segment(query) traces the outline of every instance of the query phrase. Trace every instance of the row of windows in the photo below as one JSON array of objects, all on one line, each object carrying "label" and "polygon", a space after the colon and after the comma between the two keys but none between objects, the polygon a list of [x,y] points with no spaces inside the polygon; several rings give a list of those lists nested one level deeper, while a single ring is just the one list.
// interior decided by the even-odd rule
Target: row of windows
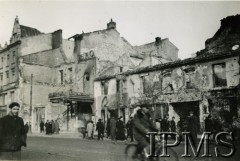
[{"label": "row of windows", "polygon": [[[7,71],[5,73],[5,78],[8,79],[9,79],[10,75],[10,73],[11,72]],[[12,76],[15,76],[15,68],[12,68],[11,71]],[[0,80],[2,83],[4,75],[3,73],[0,73]]]},{"label": "row of windows", "polygon": [[[0,106],[5,106],[6,104],[6,95],[8,94],[4,93],[6,94],[1,94],[0,97]],[[10,101],[13,102],[14,100],[14,91],[11,91],[9,97],[10,97]]]},{"label": "row of windows", "polygon": [[[218,64],[214,64],[212,65],[213,77],[213,87],[223,87],[227,86],[226,69],[226,64],[224,63],[220,63]],[[143,89],[143,93],[149,92],[149,84],[145,76],[140,76]],[[103,95],[107,95],[108,93],[108,89],[109,83],[107,82],[103,82],[101,83],[102,93]],[[193,87],[193,83],[190,77],[187,81],[186,79],[186,88],[188,89],[192,89]],[[120,82],[118,79],[116,82],[116,88],[117,94],[120,90]],[[169,84],[170,90],[172,91],[174,90],[172,84]],[[135,85],[133,84],[132,84],[133,86]],[[155,87],[153,88],[158,88],[156,87]],[[150,90],[152,90],[151,88]]]},{"label": "row of windows", "polygon": [[[14,50],[12,53],[12,58],[10,61],[10,54],[7,54],[6,57],[6,66],[9,66],[11,61],[13,65],[14,62],[15,64],[16,57],[16,53]],[[0,57],[0,68],[3,68],[5,56],[1,56],[3,57]]]}]

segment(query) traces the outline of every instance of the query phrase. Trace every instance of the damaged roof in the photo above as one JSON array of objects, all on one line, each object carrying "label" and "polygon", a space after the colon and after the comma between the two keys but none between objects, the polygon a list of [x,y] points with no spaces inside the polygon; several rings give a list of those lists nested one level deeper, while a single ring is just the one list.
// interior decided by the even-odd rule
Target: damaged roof
[{"label": "damaged roof", "polygon": [[34,28],[26,26],[20,25],[21,32],[21,36],[22,38],[26,37],[39,35],[42,34],[40,31]]},{"label": "damaged roof", "polygon": [[150,66],[138,68],[124,72],[120,74],[111,75],[107,75],[96,78],[95,81],[99,81],[104,80],[115,78],[118,75],[130,75],[134,74],[145,73],[158,70],[163,70],[165,69],[177,67],[185,65],[190,65],[198,63],[206,62],[218,59],[226,58],[234,56],[239,56],[240,54],[240,49],[238,49],[238,50],[226,52],[212,53],[207,53],[203,54],[200,56],[192,58],[188,58],[183,60],[179,60],[167,63],[154,65],[155,66]]}]

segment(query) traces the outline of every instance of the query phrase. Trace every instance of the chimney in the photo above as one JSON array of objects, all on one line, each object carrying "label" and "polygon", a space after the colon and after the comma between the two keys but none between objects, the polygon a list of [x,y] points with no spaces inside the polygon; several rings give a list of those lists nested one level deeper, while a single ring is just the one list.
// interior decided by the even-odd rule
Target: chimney
[{"label": "chimney", "polygon": [[160,44],[161,40],[161,38],[160,37],[156,37],[155,40],[155,44],[158,45]]},{"label": "chimney", "polygon": [[52,34],[52,49],[54,49],[59,48],[62,44],[62,30],[60,29],[61,30],[54,31]]},{"label": "chimney", "polygon": [[107,29],[116,29],[116,22],[114,22],[111,18],[111,20],[107,25]]},{"label": "chimney", "polygon": [[83,34],[79,34],[81,35],[78,34],[74,36],[73,35],[74,41],[74,53],[76,61],[78,61],[78,59],[81,53],[81,42],[83,38]]}]

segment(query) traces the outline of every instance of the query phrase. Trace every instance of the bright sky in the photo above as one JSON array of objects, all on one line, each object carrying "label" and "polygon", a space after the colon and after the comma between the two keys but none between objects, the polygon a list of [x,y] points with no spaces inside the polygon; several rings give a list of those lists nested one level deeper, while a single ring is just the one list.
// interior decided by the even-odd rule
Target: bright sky
[{"label": "bright sky", "polygon": [[167,38],[179,48],[179,58],[183,59],[184,58],[190,57],[191,54],[203,49],[206,39],[211,38],[220,27],[220,20],[228,16],[233,15],[240,14],[240,2],[237,1],[233,2],[203,2],[171,2],[155,1],[149,2],[145,1],[139,2],[135,1],[129,2],[100,1],[94,2],[68,1],[38,1],[32,2],[28,1],[22,2],[5,2],[0,0],[0,44],[4,45],[5,41],[9,42],[15,17],[18,15],[20,24],[27,26],[36,28],[42,32],[49,33],[62,28],[64,38],[68,38],[75,34],[85,32],[89,32],[97,30],[105,29],[107,24],[111,18],[117,23],[117,29],[123,37],[124,37],[133,45],[140,45],[146,43],[153,42],[156,37]]}]

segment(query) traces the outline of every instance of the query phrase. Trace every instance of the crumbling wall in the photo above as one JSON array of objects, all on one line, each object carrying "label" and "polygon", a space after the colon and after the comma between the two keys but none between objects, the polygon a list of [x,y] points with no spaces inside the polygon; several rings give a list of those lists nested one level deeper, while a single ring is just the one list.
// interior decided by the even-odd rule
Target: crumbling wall
[{"label": "crumbling wall", "polygon": [[116,61],[118,59],[124,54],[126,54],[135,53],[135,52],[130,44],[125,41],[124,40],[124,39],[120,37],[120,35],[116,30],[112,29],[110,30],[96,31],[88,34],[84,34],[83,40],[81,42],[81,49],[82,51],[87,50],[93,50],[95,54],[95,56],[101,59],[102,60]]},{"label": "crumbling wall", "polygon": [[52,34],[42,34],[44,35],[40,35],[24,38],[21,41],[21,56],[27,55],[32,53],[36,53],[41,51],[50,50],[52,49]]}]

